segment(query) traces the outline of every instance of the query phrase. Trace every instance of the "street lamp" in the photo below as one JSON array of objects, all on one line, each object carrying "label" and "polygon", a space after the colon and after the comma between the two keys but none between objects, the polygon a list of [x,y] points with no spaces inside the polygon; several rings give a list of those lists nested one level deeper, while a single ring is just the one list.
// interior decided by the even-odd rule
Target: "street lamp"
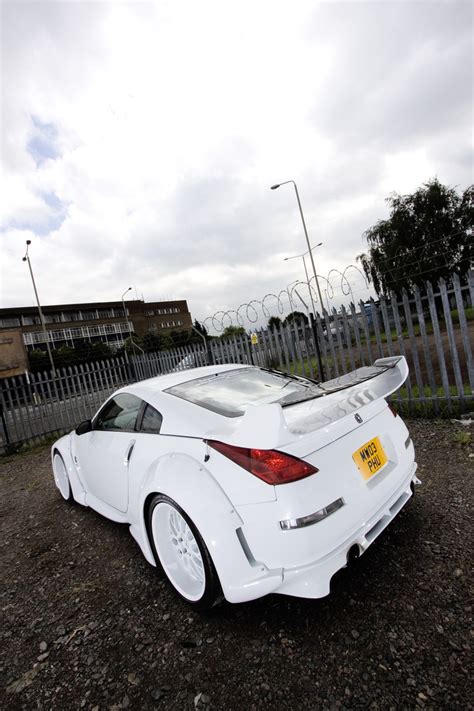
[{"label": "street lamp", "polygon": [[349,288],[351,295],[352,302],[354,305],[355,306],[354,294],[353,293],[351,284],[349,280],[347,280],[347,282],[349,286]]},{"label": "street lamp", "polygon": [[294,187],[304,231],[311,260],[313,272],[317,288],[319,300],[322,308],[323,304],[322,297],[317,276],[312,250],[309,240],[308,234],[300,200],[298,191],[296,183],[294,180],[289,180],[281,183],[272,185],[270,189],[274,190],[278,188],[282,185],[292,183]]},{"label": "street lamp", "polygon": [[[303,261],[304,269],[306,277],[306,281],[308,285],[308,288],[312,306],[313,314],[317,313],[316,312],[312,293],[307,269],[305,260],[305,256],[310,252],[305,252],[305,253],[284,258],[284,262],[292,259],[301,257]],[[315,249],[324,243],[320,242],[309,250]]]},{"label": "street lamp", "polygon": [[327,309],[329,315],[330,309],[329,302],[328,293],[327,289],[325,289],[325,292],[327,304]]},{"label": "street lamp", "polygon": [[37,290],[34,277],[30,259],[28,252],[31,240],[26,240],[26,251],[25,255],[22,259],[23,262],[27,261],[32,281],[37,304],[42,328],[46,344],[48,354],[51,365],[53,376],[56,377],[56,372],[53,359],[52,352],[50,347],[48,334],[46,328]]},{"label": "street lamp", "polygon": [[[294,187],[299,209],[304,231],[308,249],[311,260],[313,272],[318,293],[319,300],[322,310],[323,306],[322,297],[314,261],[312,250],[310,243],[302,208],[296,183],[294,180],[290,180],[270,186],[272,191],[278,188],[282,185],[292,183]],[[324,379],[324,372],[318,338],[314,320],[312,320],[312,324],[318,360],[320,375],[321,379]],[[315,319],[316,315],[314,312],[313,319]],[[313,312],[314,310],[314,303],[313,305]]]},{"label": "street lamp", "polygon": [[[132,343],[134,346],[133,342],[133,339],[131,335],[131,329],[127,311],[125,305],[124,297],[132,288],[133,287],[128,287],[124,292],[121,297],[124,315],[129,333],[129,335],[132,339]],[[127,352],[125,348],[125,354],[127,357]]]}]

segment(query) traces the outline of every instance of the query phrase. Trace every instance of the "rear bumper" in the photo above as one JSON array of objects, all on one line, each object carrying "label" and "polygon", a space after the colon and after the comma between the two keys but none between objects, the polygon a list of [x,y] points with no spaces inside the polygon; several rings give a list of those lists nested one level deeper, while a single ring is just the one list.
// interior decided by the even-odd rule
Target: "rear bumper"
[{"label": "rear bumper", "polygon": [[232,585],[232,595],[226,594],[227,599],[233,602],[244,602],[271,593],[275,593],[308,598],[320,598],[329,594],[331,580],[335,573],[346,566],[349,552],[354,546],[358,547],[359,555],[363,554],[372,543],[397,515],[413,494],[413,486],[420,483],[416,475],[417,465],[415,461],[400,485],[383,506],[370,516],[357,531],[323,556],[306,565],[274,570],[265,569],[265,574],[252,580],[250,584]]},{"label": "rear bumper", "polygon": [[354,546],[358,547],[361,556],[373,542],[397,515],[413,494],[413,485],[421,483],[416,476],[417,463],[414,463],[409,474],[402,484],[382,508],[377,511],[358,531],[325,556],[311,564],[296,568],[288,568],[284,570],[283,583],[273,592],[308,598],[318,598],[328,595],[330,591],[330,582],[333,575],[347,564],[349,552]]}]

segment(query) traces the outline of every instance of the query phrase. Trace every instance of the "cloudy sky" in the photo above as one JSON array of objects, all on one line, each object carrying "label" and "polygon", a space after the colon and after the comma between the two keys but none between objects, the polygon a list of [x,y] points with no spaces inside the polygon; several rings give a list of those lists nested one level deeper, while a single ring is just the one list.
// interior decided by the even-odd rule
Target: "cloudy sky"
[{"label": "cloudy sky", "polygon": [[[433,176],[462,190],[472,182],[473,67],[473,5],[469,2],[394,2],[218,1],[97,2],[4,0],[1,4],[2,95],[1,154],[3,169],[0,188],[1,306],[32,305],[34,297],[26,263],[21,262],[26,238],[32,240],[30,252],[42,304],[118,299],[130,284],[147,300],[186,298],[193,316],[199,318],[279,290],[304,275],[300,258],[285,263],[284,258],[307,249],[292,185],[270,192],[271,183],[296,179],[312,244],[324,242],[315,252],[319,274],[346,267],[364,249],[363,230],[388,214],[384,199],[391,191],[409,192]],[[358,272],[350,270],[353,291],[359,298],[367,295]],[[332,279],[337,298],[338,278],[333,271]]]}]

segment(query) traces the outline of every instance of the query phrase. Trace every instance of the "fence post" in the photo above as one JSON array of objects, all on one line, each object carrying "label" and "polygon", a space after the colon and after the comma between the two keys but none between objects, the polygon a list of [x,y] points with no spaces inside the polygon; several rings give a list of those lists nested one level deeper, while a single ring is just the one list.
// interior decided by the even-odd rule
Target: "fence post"
[{"label": "fence post", "polygon": [[349,357],[350,364],[351,370],[355,370],[356,368],[354,356],[352,346],[352,335],[351,337],[350,327],[345,306],[341,305],[342,322],[343,326],[347,349]]},{"label": "fence post", "polygon": [[4,413],[3,400],[3,395],[2,397],[2,401],[0,404],[0,412],[2,428],[2,439],[7,446],[11,444],[8,428],[6,420]]},{"label": "fence post", "polygon": [[445,279],[441,278],[438,283],[442,301],[444,316],[448,338],[449,347],[451,352],[451,358],[452,366],[456,388],[458,392],[458,397],[463,407],[464,401],[464,387],[462,379],[460,366],[450,310],[449,298],[447,292]]},{"label": "fence post", "polygon": [[431,400],[436,416],[439,412],[439,409],[436,383],[430,349],[422,302],[420,292],[418,286],[414,285],[414,291],[416,308],[418,321],[420,328],[420,332],[423,344],[424,358],[426,366],[431,393]]},{"label": "fence post", "polygon": [[319,373],[318,378],[321,382],[325,382],[325,374],[322,360],[320,347],[318,334],[316,322],[313,312],[309,312],[311,326],[314,340],[318,364]]},{"label": "fence post", "polygon": [[452,412],[451,394],[450,391],[445,358],[439,325],[434,294],[432,286],[430,282],[426,283],[429,308],[432,322],[435,344],[437,353],[441,376],[442,385],[448,409],[448,412]]},{"label": "fence post", "polygon": [[472,350],[470,345],[470,341],[467,321],[465,313],[459,277],[456,273],[453,276],[453,286],[455,293],[459,324],[465,353],[469,384],[470,385],[471,393],[474,393],[474,371],[472,354]]},{"label": "fence post", "polygon": [[412,362],[413,362],[415,370],[415,378],[418,388],[420,403],[425,407],[425,399],[424,386],[422,378],[417,345],[414,332],[411,311],[407,293],[405,287],[402,290],[402,299],[406,324],[408,332],[410,345]]}]

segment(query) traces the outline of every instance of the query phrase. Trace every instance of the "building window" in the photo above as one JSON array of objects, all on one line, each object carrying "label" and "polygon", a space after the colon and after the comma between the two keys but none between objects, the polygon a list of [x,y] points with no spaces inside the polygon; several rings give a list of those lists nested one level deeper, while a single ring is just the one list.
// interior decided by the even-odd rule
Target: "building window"
[{"label": "building window", "polygon": [[12,327],[16,327],[20,326],[20,323],[19,318],[6,318],[0,320],[0,326],[4,328]]},{"label": "building window", "polygon": [[150,309],[148,310],[146,310],[145,313],[146,316],[154,316],[154,310]]},{"label": "building window", "polygon": [[44,317],[45,323],[56,323],[61,322],[61,316],[60,314],[56,314],[52,313],[54,314],[45,314]]},{"label": "building window", "polygon": [[39,316],[22,316],[22,325],[26,326],[31,325],[37,325],[41,323],[40,320]]}]

